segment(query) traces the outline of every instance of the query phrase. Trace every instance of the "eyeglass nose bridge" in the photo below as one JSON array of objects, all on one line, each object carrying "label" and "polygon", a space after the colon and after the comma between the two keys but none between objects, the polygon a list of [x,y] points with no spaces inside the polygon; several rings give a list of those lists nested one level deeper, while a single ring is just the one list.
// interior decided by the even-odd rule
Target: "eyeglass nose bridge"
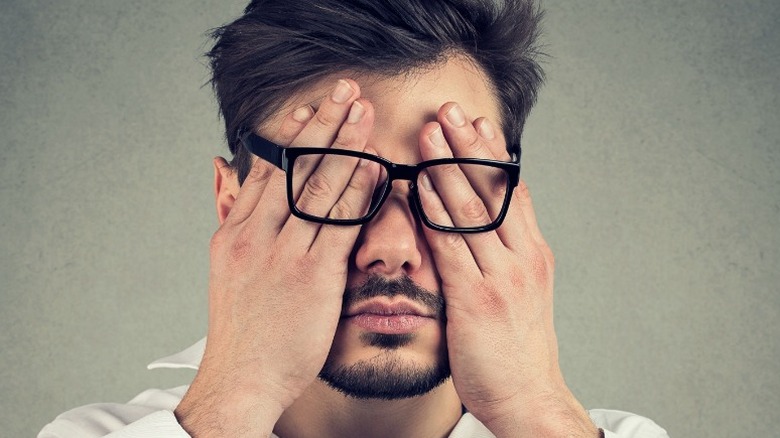
[{"label": "eyeglass nose bridge", "polygon": [[421,167],[417,165],[398,164],[390,162],[388,168],[388,184],[389,184],[396,180],[411,181],[413,185],[416,183],[416,179]]},{"label": "eyeglass nose bridge", "polygon": [[382,165],[387,171],[387,179],[382,183],[382,187],[379,191],[381,195],[377,202],[373,207],[365,219],[367,222],[373,219],[380,211],[393,190],[393,181],[409,181],[409,191],[406,195],[409,207],[415,215],[420,216],[420,211],[419,199],[415,194],[417,185],[416,179],[422,168],[418,165],[398,164],[385,159],[381,159]]}]

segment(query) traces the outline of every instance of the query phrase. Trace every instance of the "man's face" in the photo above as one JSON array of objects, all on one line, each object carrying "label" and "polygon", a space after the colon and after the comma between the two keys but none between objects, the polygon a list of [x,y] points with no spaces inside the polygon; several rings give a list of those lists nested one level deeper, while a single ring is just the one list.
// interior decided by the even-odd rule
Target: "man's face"
[{"label": "man's face", "polygon": [[[327,362],[321,374],[323,380],[335,388],[355,397],[399,398],[422,394],[443,382],[449,375],[445,334],[444,303],[440,290],[441,282],[429,247],[422,232],[422,225],[410,207],[408,182],[398,182],[375,219],[364,225],[351,255],[343,311]],[[396,163],[413,164],[421,161],[418,143],[421,128],[427,122],[436,120],[437,111],[445,102],[458,102],[470,120],[486,116],[496,127],[500,121],[497,102],[479,70],[470,63],[452,57],[447,63],[420,74],[390,78],[357,80],[361,87],[361,96],[370,100],[375,109],[374,128],[368,144],[378,155]],[[307,103],[314,105],[329,92],[333,81],[324,82],[292,100],[287,108],[294,108]]]}]

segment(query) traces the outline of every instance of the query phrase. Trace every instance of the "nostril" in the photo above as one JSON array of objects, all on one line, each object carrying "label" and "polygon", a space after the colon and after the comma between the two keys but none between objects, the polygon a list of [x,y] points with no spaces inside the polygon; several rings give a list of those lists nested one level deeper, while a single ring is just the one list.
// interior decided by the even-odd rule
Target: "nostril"
[{"label": "nostril", "polygon": [[367,270],[365,270],[369,273],[373,273],[377,272],[382,273],[386,270],[386,266],[383,260],[375,260],[369,264]]}]

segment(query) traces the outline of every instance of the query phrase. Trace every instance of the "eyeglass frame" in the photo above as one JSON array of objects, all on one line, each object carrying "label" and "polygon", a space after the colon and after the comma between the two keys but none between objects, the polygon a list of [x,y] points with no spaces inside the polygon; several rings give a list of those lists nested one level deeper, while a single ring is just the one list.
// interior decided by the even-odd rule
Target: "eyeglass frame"
[{"label": "eyeglass frame", "polygon": [[[506,216],[514,189],[519,183],[521,148],[519,144],[509,150],[517,150],[511,154],[510,161],[505,161],[475,158],[442,158],[423,161],[414,165],[398,164],[379,156],[359,151],[317,147],[284,147],[259,136],[250,130],[240,129],[236,138],[248,151],[279,168],[285,172],[288,204],[291,213],[296,217],[316,223],[336,225],[360,225],[370,222],[380,209],[392,190],[392,183],[396,180],[409,181],[410,194],[417,209],[417,214],[424,225],[437,231],[459,233],[475,233],[491,231],[500,227]],[[299,210],[293,197],[293,183],[292,172],[287,171],[297,158],[308,154],[329,154],[347,156],[373,161],[382,166],[387,172],[387,177],[379,199],[366,215],[357,219],[336,219],[314,216]],[[500,212],[494,221],[487,225],[479,227],[448,227],[432,223],[424,212],[416,182],[420,172],[429,167],[443,164],[478,164],[503,169],[507,175],[507,188]]]}]

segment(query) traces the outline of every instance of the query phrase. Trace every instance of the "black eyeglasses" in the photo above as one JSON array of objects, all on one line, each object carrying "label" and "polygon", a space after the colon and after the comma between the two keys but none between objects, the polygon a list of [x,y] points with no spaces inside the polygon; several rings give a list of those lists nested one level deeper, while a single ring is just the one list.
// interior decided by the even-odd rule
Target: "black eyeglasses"
[{"label": "black eyeglasses", "polygon": [[[472,233],[489,231],[498,228],[503,221],[509,206],[513,190],[519,182],[520,166],[520,146],[516,147],[517,153],[512,153],[511,162],[472,158],[447,158],[424,161],[414,165],[397,164],[378,156],[362,152],[341,149],[308,147],[282,147],[251,132],[242,130],[238,135],[238,139],[250,152],[275,165],[286,172],[288,202],[291,213],[297,217],[318,223],[340,225],[358,225],[366,223],[374,217],[392,190],[392,183],[396,180],[410,181],[410,195],[414,200],[413,204],[423,224],[435,230],[447,232]],[[356,169],[361,159],[379,164],[382,170],[378,181],[371,194],[371,203],[365,211],[354,213],[355,217],[341,218],[324,217],[296,204],[296,195],[301,193],[309,175],[325,160],[331,165],[336,165],[343,169]],[[488,211],[488,217],[464,219],[454,225],[438,223],[430,219],[419,196],[418,187],[423,184],[422,178],[425,173],[446,175],[453,171],[453,165],[463,172]]]}]

